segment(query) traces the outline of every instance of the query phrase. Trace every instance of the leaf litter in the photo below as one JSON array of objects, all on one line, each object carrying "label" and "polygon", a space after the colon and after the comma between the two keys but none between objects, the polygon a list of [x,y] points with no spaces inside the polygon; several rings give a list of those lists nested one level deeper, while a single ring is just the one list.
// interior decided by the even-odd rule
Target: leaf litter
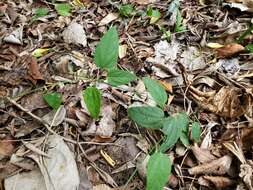
[{"label": "leaf litter", "polygon": [[[115,190],[132,189],[160,189],[164,187],[174,189],[253,189],[253,184],[253,136],[252,33],[251,15],[253,8],[252,0],[199,1],[173,0],[169,1],[157,0],[89,1],[83,0],[65,1],[24,1],[4,1],[0,2],[0,173],[1,189],[17,189],[21,186],[26,189],[111,189]],[[123,11],[124,7],[130,9]]]}]

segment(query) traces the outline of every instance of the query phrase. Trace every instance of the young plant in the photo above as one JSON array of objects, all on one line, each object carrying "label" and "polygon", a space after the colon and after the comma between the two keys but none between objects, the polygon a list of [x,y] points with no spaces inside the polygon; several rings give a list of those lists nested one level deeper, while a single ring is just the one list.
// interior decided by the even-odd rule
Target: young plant
[{"label": "young plant", "polygon": [[119,8],[119,12],[121,16],[128,17],[132,16],[134,11],[136,10],[134,9],[133,5],[129,4],[125,4],[127,5],[121,5]]},{"label": "young plant", "polygon": [[63,4],[55,4],[55,9],[59,15],[64,16],[70,16],[70,13],[71,9],[72,9],[70,4],[65,3]]},{"label": "young plant", "polygon": [[154,9],[150,8],[147,10],[147,15],[150,19],[150,24],[154,24],[155,23],[161,18],[161,14],[158,9]]},{"label": "young plant", "polygon": [[48,93],[44,95],[43,94],[43,98],[49,106],[55,110],[56,110],[60,107],[63,102],[62,97],[63,96],[59,93],[53,92],[55,93]]},{"label": "young plant", "polygon": [[[113,86],[117,86],[127,84],[134,80],[136,80],[137,77],[133,74],[127,71],[121,70],[117,68],[118,55],[119,51],[119,40],[116,28],[115,27],[111,27],[103,36],[100,41],[96,47],[94,56],[94,60],[97,67],[103,70],[107,71],[107,75],[106,82],[111,85]],[[84,100],[91,117],[92,117],[96,119],[99,117],[101,102],[101,94],[99,90],[95,87],[91,87],[83,91],[83,94]]]}]

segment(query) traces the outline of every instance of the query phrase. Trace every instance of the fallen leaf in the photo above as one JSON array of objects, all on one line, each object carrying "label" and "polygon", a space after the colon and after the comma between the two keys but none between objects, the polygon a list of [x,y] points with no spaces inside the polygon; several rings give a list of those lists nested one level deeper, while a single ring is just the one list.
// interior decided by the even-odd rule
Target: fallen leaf
[{"label": "fallen leaf", "polygon": [[[227,177],[215,176],[203,176],[199,178],[198,181],[200,185],[204,185],[210,187],[212,187],[214,185],[216,188],[217,189],[227,188],[235,183],[234,181]],[[200,181],[205,181],[204,184]]]},{"label": "fallen leaf", "polygon": [[108,13],[110,14],[106,14],[108,15],[106,16],[99,22],[98,26],[102,26],[106,25],[115,20],[119,17],[119,14],[117,13]]},{"label": "fallen leaf", "polygon": [[234,55],[240,52],[244,51],[245,48],[241,45],[240,44],[232,43],[233,44],[229,44],[222,46],[224,47],[218,48],[216,49],[217,55],[220,58],[226,58]]},{"label": "fallen leaf", "polygon": [[197,146],[192,146],[191,149],[193,153],[197,160],[201,163],[206,163],[216,159],[216,157],[212,155],[208,149],[202,149]]},{"label": "fallen leaf", "polygon": [[223,86],[218,92],[214,91],[206,92],[205,93],[200,91],[193,87],[190,87],[190,92],[192,96],[201,107],[217,114],[224,117],[233,118],[239,117],[245,113],[251,108],[249,103],[250,101],[250,95],[238,88],[232,88],[227,86]]},{"label": "fallen leaf", "polygon": [[230,168],[230,166],[232,162],[232,158],[229,156],[227,155],[212,161],[211,162],[202,164],[189,169],[190,170],[188,170],[191,175],[204,174],[215,174],[222,175],[228,172]]},{"label": "fallen leaf", "polygon": [[44,81],[44,80],[39,69],[39,67],[35,58],[31,57],[29,63],[29,73],[31,80],[33,84],[36,84],[38,80],[40,80]]},{"label": "fallen leaf", "polygon": [[4,139],[0,140],[0,159],[1,161],[1,157],[10,156],[11,156],[15,148],[14,144],[13,143],[12,138],[8,137],[7,137]]},{"label": "fallen leaf", "polygon": [[70,44],[72,43],[77,45],[80,44],[84,47],[88,46],[87,45],[87,40],[85,32],[82,26],[82,25],[79,24],[75,22],[72,22],[63,32],[63,38],[66,43]]}]

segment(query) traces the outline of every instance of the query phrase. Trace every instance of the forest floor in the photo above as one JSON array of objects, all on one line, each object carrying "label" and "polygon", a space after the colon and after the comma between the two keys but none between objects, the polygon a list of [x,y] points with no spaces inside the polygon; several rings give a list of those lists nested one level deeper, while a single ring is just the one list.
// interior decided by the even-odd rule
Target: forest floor
[{"label": "forest floor", "polygon": [[1,0],[0,7],[0,189],[5,190],[35,189],[42,190],[50,189],[65,190],[138,190],[158,190],[164,185],[164,189],[235,189],[239,190],[253,189],[253,45],[252,0],[124,0],[120,1],[102,0]]}]

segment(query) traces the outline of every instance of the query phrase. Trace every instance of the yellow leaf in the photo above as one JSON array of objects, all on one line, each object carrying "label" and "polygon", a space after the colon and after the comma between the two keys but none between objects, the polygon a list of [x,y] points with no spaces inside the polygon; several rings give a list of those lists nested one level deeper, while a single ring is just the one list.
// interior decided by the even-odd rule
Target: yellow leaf
[{"label": "yellow leaf", "polygon": [[127,52],[127,46],[125,43],[124,45],[120,45],[119,48],[119,58],[121,59],[125,57]]},{"label": "yellow leaf", "polygon": [[223,47],[224,45],[217,43],[209,43],[208,42],[207,47],[214,49],[217,49]]},{"label": "yellow leaf", "polygon": [[48,53],[49,49],[47,48],[48,49],[39,48],[37,49],[35,49],[32,53],[33,56],[37,58],[41,57]]}]

